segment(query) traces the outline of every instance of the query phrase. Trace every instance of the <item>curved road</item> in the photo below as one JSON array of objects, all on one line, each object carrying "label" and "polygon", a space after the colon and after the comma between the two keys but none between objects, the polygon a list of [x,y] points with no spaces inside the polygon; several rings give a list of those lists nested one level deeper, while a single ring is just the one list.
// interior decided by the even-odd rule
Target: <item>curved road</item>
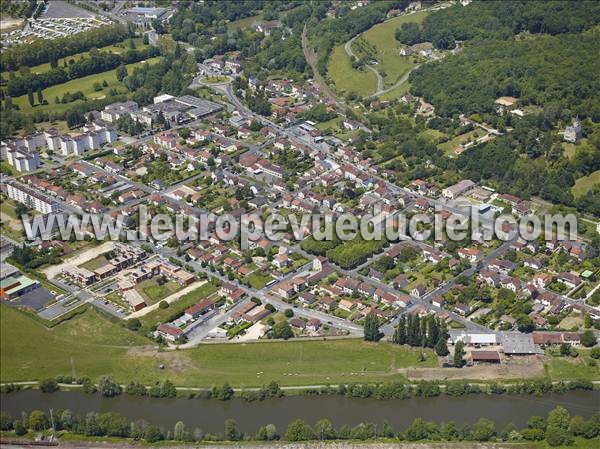
[{"label": "curved road", "polygon": [[[375,74],[377,78],[377,91],[371,96],[379,96],[384,90],[384,82],[383,78],[377,69],[371,65],[365,64],[365,66]],[[352,49],[352,44],[356,38],[360,37],[360,34],[355,36],[347,42],[344,46],[344,48],[348,56],[353,60],[357,60],[359,59],[354,53]]]}]

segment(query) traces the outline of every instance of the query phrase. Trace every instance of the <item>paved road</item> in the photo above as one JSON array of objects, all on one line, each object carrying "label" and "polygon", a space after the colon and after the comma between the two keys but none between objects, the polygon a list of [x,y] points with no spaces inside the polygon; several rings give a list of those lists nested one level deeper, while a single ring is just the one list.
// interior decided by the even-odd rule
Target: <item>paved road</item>
[{"label": "paved road", "polygon": [[[365,64],[366,67],[374,73],[377,79],[377,87],[375,92],[372,96],[374,97],[382,94],[384,89],[384,82],[383,78],[377,69],[373,65]],[[358,61],[359,59],[353,51],[352,46],[353,42],[361,35],[357,35],[345,43],[344,48],[347,54],[351,59],[353,61]]]}]

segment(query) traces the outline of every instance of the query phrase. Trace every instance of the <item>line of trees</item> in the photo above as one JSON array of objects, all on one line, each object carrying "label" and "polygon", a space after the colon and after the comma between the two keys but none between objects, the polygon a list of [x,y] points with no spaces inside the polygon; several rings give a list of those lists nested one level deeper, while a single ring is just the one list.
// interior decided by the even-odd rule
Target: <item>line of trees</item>
[{"label": "line of trees", "polygon": [[[453,421],[438,423],[417,418],[404,431],[396,431],[387,420],[380,424],[365,422],[352,427],[345,425],[336,428],[330,419],[321,419],[311,426],[300,419],[292,421],[281,436],[273,423],[260,427],[255,435],[242,432],[234,419],[227,419],[224,423],[223,433],[205,434],[200,428],[190,429],[180,420],[172,429],[148,423],[142,420],[130,421],[118,413],[104,413],[90,412],[84,415],[75,414],[69,409],[55,411],[53,418],[55,430],[68,432],[76,435],[95,436],[104,436],[139,439],[152,443],[163,440],[192,442],[197,441],[235,441],[246,440],[265,441],[284,440],[292,442],[302,441],[395,439],[410,441],[434,440],[439,441],[545,441],[551,447],[573,443],[575,437],[592,440],[600,435],[600,412],[596,412],[588,419],[578,416],[571,416],[565,408],[559,406],[549,412],[548,417],[532,416],[525,427],[519,430],[514,424],[509,424],[500,431],[492,420],[482,418],[471,424],[459,425]],[[0,430],[14,433],[18,436],[24,436],[28,430],[37,432],[49,430],[52,424],[44,411],[34,410],[28,414],[24,412],[20,418],[16,418],[5,412],[0,412]]]},{"label": "line of trees", "polygon": [[133,35],[128,27],[118,24],[114,25],[106,26],[80,33],[73,37],[72,36],[50,40],[46,40],[40,39],[28,44],[21,45],[11,48],[0,54],[0,64],[4,70],[16,70],[22,66],[32,67],[44,63],[50,63],[64,57],[89,50],[92,48],[97,48],[114,44],[127,38]]},{"label": "line of trees", "polygon": [[429,315],[422,317],[410,314],[408,316],[404,315],[401,316],[391,340],[394,344],[433,348],[439,356],[445,356],[449,353],[446,342],[449,336],[445,322],[434,316]]},{"label": "line of trees", "polygon": [[42,89],[86,76],[111,70],[123,65],[141,61],[158,55],[159,51],[154,47],[150,47],[140,50],[131,50],[123,54],[119,54],[94,50],[90,51],[90,57],[76,61],[66,67],[57,67],[41,74],[29,73],[22,76],[16,76],[9,79],[6,88],[6,94],[12,97],[16,97],[32,91],[38,91]]}]

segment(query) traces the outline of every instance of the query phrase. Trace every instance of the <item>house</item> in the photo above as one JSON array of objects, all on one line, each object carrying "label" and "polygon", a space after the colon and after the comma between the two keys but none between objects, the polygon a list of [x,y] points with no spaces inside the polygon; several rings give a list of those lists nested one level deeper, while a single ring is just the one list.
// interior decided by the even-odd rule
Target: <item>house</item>
[{"label": "house", "polygon": [[181,329],[170,324],[165,324],[163,323],[158,326],[156,334],[167,340],[173,342],[177,341],[184,335]]},{"label": "house", "polygon": [[300,330],[304,330],[306,327],[306,322],[303,320],[299,318],[293,318],[289,320],[289,324],[293,327],[294,327]]},{"label": "house", "polygon": [[490,363],[499,364],[501,361],[499,353],[497,351],[487,350],[475,350],[471,352],[471,358],[473,363]]},{"label": "house", "polygon": [[343,299],[339,302],[338,307],[341,309],[345,311],[350,312],[356,307],[356,302],[345,299]]},{"label": "house", "polygon": [[441,308],[445,306],[446,302],[445,301],[441,295],[436,295],[432,298],[431,302],[433,306]]},{"label": "house", "polygon": [[456,251],[460,259],[464,259],[468,260],[472,264],[477,262],[483,258],[483,254],[480,250],[473,248],[460,248]]},{"label": "house", "polygon": [[577,116],[573,121],[572,125],[566,127],[563,136],[565,141],[572,143],[576,143],[582,136],[582,131],[581,122]]},{"label": "house", "polygon": [[490,270],[502,273],[507,274],[514,270],[515,264],[508,260],[494,258],[489,262],[488,267]]},{"label": "house", "polygon": [[462,303],[459,303],[455,304],[454,309],[457,313],[463,316],[468,316],[471,312],[471,307],[466,304]]},{"label": "house", "polygon": [[560,273],[557,277],[557,281],[562,283],[568,287],[570,288],[574,288],[578,286],[583,282],[580,277],[574,274],[567,272],[562,272],[564,273]]},{"label": "house", "polygon": [[455,199],[464,194],[470,190],[475,186],[474,182],[470,180],[463,180],[458,183],[452,186],[446,188],[442,190],[442,195],[446,198]]},{"label": "house", "polygon": [[306,330],[310,332],[316,332],[320,329],[321,325],[322,324],[320,320],[316,318],[315,318],[308,320],[306,323]]},{"label": "house", "polygon": [[199,317],[214,309],[214,304],[212,300],[209,299],[205,299],[190,307],[184,311],[184,319],[187,321],[198,318]]},{"label": "house", "polygon": [[298,295],[298,301],[303,304],[307,305],[311,305],[315,303],[317,301],[317,297],[312,293],[307,291],[304,291]]},{"label": "house", "polygon": [[322,310],[329,312],[335,309],[337,305],[336,301],[331,297],[327,296],[319,299],[319,304]]},{"label": "house", "polygon": [[426,291],[427,291],[425,286],[423,284],[419,284],[415,286],[411,292],[412,295],[418,298],[420,298],[425,295]]}]

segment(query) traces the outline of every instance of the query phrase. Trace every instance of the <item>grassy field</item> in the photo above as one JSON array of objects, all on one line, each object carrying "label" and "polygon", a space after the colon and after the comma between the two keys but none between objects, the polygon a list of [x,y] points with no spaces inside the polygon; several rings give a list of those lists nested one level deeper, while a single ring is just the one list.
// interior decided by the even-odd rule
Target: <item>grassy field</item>
[{"label": "grassy field", "polygon": [[243,19],[232,21],[227,24],[227,29],[230,31],[236,31],[239,29],[249,28],[254,22],[259,22],[263,20],[262,14],[258,14],[258,15],[247,17]]},{"label": "grassy field", "polygon": [[334,83],[337,91],[343,94],[354,93],[363,96],[369,96],[375,92],[377,84],[376,75],[367,69],[360,71],[353,68],[351,62],[350,58],[346,53],[343,44],[334,48],[330,56],[328,63],[328,76]]},{"label": "grassy field", "polygon": [[583,177],[577,179],[574,186],[571,189],[574,196],[578,197],[583,195],[587,193],[590,189],[596,185],[600,184],[600,170],[596,170],[596,171],[587,176]]},{"label": "grassy field", "polygon": [[384,78],[384,88],[390,87],[409,70],[415,66],[412,57],[408,57],[400,56],[399,51],[403,45],[395,39],[395,31],[404,23],[414,22],[421,23],[427,15],[427,12],[422,11],[408,16],[403,16],[392,19],[377,25],[366,31],[362,36],[365,40],[376,48],[376,54],[374,55],[379,61],[377,68]]},{"label": "grassy field", "polygon": [[195,304],[201,300],[213,294],[217,290],[215,286],[209,283],[206,283],[200,287],[184,295],[165,309],[158,308],[147,314],[142,317],[141,320],[145,327],[148,328],[157,324],[166,322],[167,319],[177,313],[183,312],[187,308]]},{"label": "grassy field", "polygon": [[480,138],[485,132],[479,129],[475,129],[475,130],[462,134],[456,137],[438,145],[438,148],[445,152],[449,156],[455,156],[454,150],[461,144],[465,144],[469,142],[474,139],[476,133]]},{"label": "grassy field", "polygon": [[[14,99],[13,103],[19,106],[21,112],[30,113],[39,110],[57,112],[62,112],[81,102],[81,100],[77,100],[73,102],[64,104],[55,104],[55,97],[61,98],[67,92],[74,93],[81,90],[87,99],[97,99],[102,98],[107,95],[109,89],[114,88],[121,92],[126,92],[126,88],[116,79],[116,69],[112,70],[84,77],[61,84],[49,87],[43,91],[44,99],[48,100],[48,105],[38,105],[36,100],[36,104],[33,108],[29,105],[27,94]],[[145,61],[126,65],[128,72],[146,63],[152,64],[158,62],[159,57],[154,57]],[[109,86],[100,91],[95,91],[93,87],[94,83],[101,83],[105,80],[108,82]]]},{"label": "grassy field", "polygon": [[178,291],[182,288],[179,284],[173,281],[168,281],[159,286],[156,278],[150,278],[152,279],[147,279],[137,284],[136,289],[140,294],[146,300],[147,304],[152,304],[157,302]]},{"label": "grassy field", "polygon": [[409,82],[406,81],[390,91],[383,94],[379,97],[382,100],[386,100],[391,101],[402,97],[405,93],[409,92],[411,86]]},{"label": "grassy field", "polygon": [[264,287],[267,283],[274,279],[273,277],[267,274],[262,273],[259,271],[255,271],[248,276],[248,279],[252,288],[260,289]]},{"label": "grassy field", "polygon": [[[419,362],[419,351],[384,343],[374,344],[356,340],[319,341],[205,345],[188,350],[158,352],[142,337],[109,320],[92,308],[83,314],[49,329],[17,310],[1,305],[1,355],[0,378],[2,382],[38,379],[59,375],[72,374],[71,359],[78,376],[87,376],[94,379],[110,372],[120,383],[135,379],[149,383],[167,377],[179,385],[196,386],[208,386],[228,381],[237,386],[260,385],[271,380],[277,380],[283,385],[307,385],[319,383],[382,381],[402,378],[397,369],[409,366],[433,366],[437,364],[436,356],[428,350],[426,362]],[[165,365],[164,371],[158,367],[161,363]]]},{"label": "grassy field", "polygon": [[600,379],[600,366],[589,366],[590,356],[590,350],[579,349],[580,354],[577,358],[554,357],[548,357],[545,364],[546,372],[549,377],[553,380],[570,380],[579,379],[596,380]]}]

